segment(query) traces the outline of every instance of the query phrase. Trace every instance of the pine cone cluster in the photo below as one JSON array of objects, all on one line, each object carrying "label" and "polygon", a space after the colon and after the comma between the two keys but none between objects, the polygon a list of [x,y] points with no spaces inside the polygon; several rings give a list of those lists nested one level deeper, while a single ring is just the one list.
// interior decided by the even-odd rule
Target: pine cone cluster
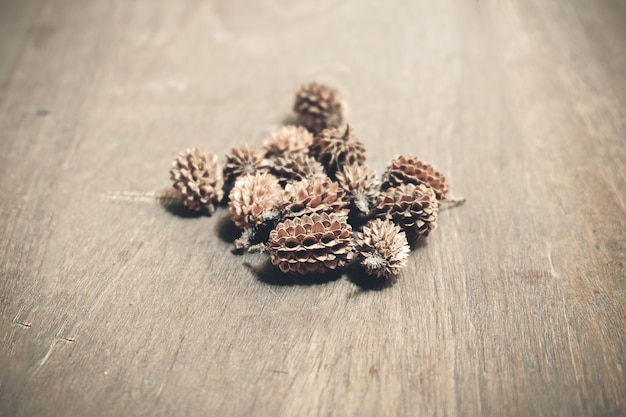
[{"label": "pine cone cluster", "polygon": [[369,222],[363,229],[363,231],[356,234],[356,251],[359,262],[367,270],[370,275],[375,275],[379,278],[391,279],[399,274],[406,264],[410,252],[406,236],[399,226],[388,220],[375,219]]},{"label": "pine cone cluster", "polygon": [[312,273],[320,273],[345,266],[354,257],[353,246],[352,228],[346,221],[345,217],[326,213],[316,214],[287,219],[279,224],[270,232],[268,248],[272,264],[278,266],[282,272],[303,274]]},{"label": "pine cone cluster", "polygon": [[331,128],[323,130],[318,136],[316,136],[310,149],[311,153],[316,159],[322,163],[330,176],[334,176],[336,172],[342,169],[345,165],[358,164],[363,164],[365,160],[365,149],[364,145],[354,134],[349,124],[348,125],[344,128]]},{"label": "pine cone cluster", "polygon": [[392,160],[385,174],[385,186],[395,186],[403,184],[424,184],[433,189],[439,201],[447,198],[449,190],[448,184],[444,175],[443,175],[431,165],[421,160],[417,156],[401,155]]},{"label": "pine cone cluster", "polygon": [[339,127],[342,123],[345,117],[346,109],[346,105],[340,93],[334,88],[326,85],[313,82],[302,86],[296,95],[294,110],[300,123],[314,133],[318,133],[327,128],[332,128]]},{"label": "pine cone cluster", "polygon": [[377,217],[387,219],[392,221],[401,227],[407,234],[409,240],[414,241],[421,236],[425,237],[437,227],[436,223],[439,209],[434,190],[425,185],[403,184],[397,187],[393,187],[386,190],[379,194],[376,207],[378,212]]},{"label": "pine cone cluster", "polygon": [[348,216],[347,202],[344,198],[345,191],[339,187],[339,184],[331,180],[326,176],[319,176],[310,178],[287,185],[285,189],[284,202],[282,205],[282,212],[284,217],[296,217],[316,213],[334,213],[340,216]]},{"label": "pine cone cluster", "polygon": [[380,182],[375,173],[372,169],[364,165],[359,165],[357,162],[352,164],[344,166],[341,171],[336,172],[336,178],[341,188],[345,190],[348,200],[351,204],[356,214],[362,217],[370,215],[376,204],[377,198],[380,192]]},{"label": "pine cone cluster", "polygon": [[231,153],[226,156],[226,162],[223,171],[225,183],[230,184],[240,177],[248,174],[253,175],[258,172],[268,172],[269,170],[268,162],[265,158],[265,153],[256,149],[254,146],[243,145],[241,146],[232,148]]},{"label": "pine cone cluster", "polygon": [[284,184],[295,181],[299,181],[316,177],[325,177],[326,175],[324,168],[319,162],[307,154],[301,153],[292,153],[279,157],[275,157],[272,161],[271,168],[271,173],[277,177]]},{"label": "pine cone cluster", "polygon": [[264,173],[257,173],[253,175],[248,174],[238,179],[235,184],[229,195],[229,210],[233,223],[237,226],[243,229],[253,227],[263,223],[267,221],[276,219],[279,215],[279,205],[283,191],[278,182],[277,178],[270,174]]},{"label": "pine cone cluster", "polygon": [[197,211],[206,210],[211,214],[214,210],[214,205],[223,199],[223,191],[224,181],[222,173],[222,167],[216,155],[198,148],[192,148],[178,155],[172,165],[170,172],[170,178],[176,191],[178,196],[186,207],[192,210]]},{"label": "pine cone cluster", "polygon": [[284,156],[288,154],[300,153],[303,154],[308,154],[310,145],[313,143],[314,137],[308,130],[303,127],[297,126],[285,126],[270,134],[270,136],[265,140],[264,147],[267,156],[270,157]]},{"label": "pine cone cluster", "polygon": [[350,125],[344,124],[346,104],[337,90],[324,84],[310,83],[302,87],[296,94],[294,109],[302,126],[284,126],[268,136],[261,150],[247,145],[233,147],[223,166],[215,154],[195,148],[177,156],[170,172],[174,187],[182,203],[191,210],[212,212],[227,190],[229,214],[233,224],[241,230],[241,237],[233,241],[236,249],[260,249],[268,252],[271,263],[284,273],[297,274],[321,273],[346,267],[353,261],[366,273],[376,279],[393,281],[406,265],[410,250],[409,243],[428,236],[436,228],[440,206],[451,203],[448,184],[445,177],[433,167],[415,156],[401,155],[392,160],[381,179],[365,163],[365,146],[355,135]]}]

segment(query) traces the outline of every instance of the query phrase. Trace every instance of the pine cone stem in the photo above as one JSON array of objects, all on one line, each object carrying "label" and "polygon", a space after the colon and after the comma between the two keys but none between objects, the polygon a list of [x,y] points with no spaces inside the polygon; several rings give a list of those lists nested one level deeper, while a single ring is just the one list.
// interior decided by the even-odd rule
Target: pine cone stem
[{"label": "pine cone stem", "polygon": [[236,249],[245,249],[250,247],[255,235],[255,228],[250,227],[243,230],[240,237],[234,241],[234,245]]},{"label": "pine cone stem", "polygon": [[466,201],[465,197],[449,197],[439,202],[439,206],[440,210],[443,210],[452,208],[457,207],[463,205]]},{"label": "pine cone stem", "polygon": [[343,139],[347,141],[350,137],[351,135],[351,131],[350,124],[347,124],[346,127],[345,131],[342,138]]},{"label": "pine cone stem", "polygon": [[366,258],[362,261],[362,265],[366,267],[368,270],[375,271],[383,269],[388,268],[390,263],[384,257],[379,254],[375,254]]},{"label": "pine cone stem", "polygon": [[280,210],[276,209],[273,210],[264,212],[262,216],[264,223],[273,222],[279,220],[281,214]]},{"label": "pine cone stem", "polygon": [[247,248],[247,252],[250,253],[265,253],[268,251],[268,247],[267,243],[259,243],[257,244],[251,245]]},{"label": "pine cone stem", "polygon": [[369,216],[372,210],[372,206],[371,205],[368,197],[363,195],[355,195],[353,203],[354,207],[358,210],[361,215],[365,216]]}]

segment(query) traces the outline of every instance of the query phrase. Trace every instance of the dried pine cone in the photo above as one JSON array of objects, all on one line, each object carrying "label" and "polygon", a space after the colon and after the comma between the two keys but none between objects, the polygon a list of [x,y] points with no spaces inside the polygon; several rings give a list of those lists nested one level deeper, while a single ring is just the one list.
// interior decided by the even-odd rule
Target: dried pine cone
[{"label": "dried pine cone", "polygon": [[341,125],[345,116],[346,110],[346,105],[338,90],[326,85],[313,82],[302,86],[296,95],[294,110],[299,120],[303,125],[314,133],[318,133],[327,128],[337,127]]},{"label": "dried pine cone", "polygon": [[176,191],[178,196],[182,201],[185,206],[192,210],[199,211],[206,208],[211,214],[214,210],[214,205],[223,199],[223,187],[224,183],[222,169],[217,156],[211,152],[207,152],[198,148],[192,148],[192,149],[178,155],[172,165],[170,172],[170,178]]},{"label": "dried pine cone", "polygon": [[280,181],[284,183],[306,179],[319,176],[326,176],[323,166],[313,158],[305,154],[299,153],[287,154],[281,157],[277,157],[272,160],[271,173],[277,177]]},{"label": "dried pine cone", "polygon": [[313,141],[313,135],[303,127],[295,126],[285,126],[271,134],[264,142],[264,148],[268,157],[282,156],[293,153],[308,153],[308,149]]},{"label": "dried pine cone", "polygon": [[420,236],[426,237],[430,232],[436,228],[436,222],[438,214],[438,203],[433,189],[423,184],[418,185],[410,184],[403,184],[399,186],[390,188],[378,195],[377,204],[378,217],[387,219],[392,221],[401,227],[406,233],[409,241],[414,241]]},{"label": "dried pine cone", "polygon": [[345,165],[342,170],[338,171],[336,174],[337,183],[347,192],[347,198],[359,214],[367,217],[375,206],[377,197],[380,191],[380,183],[373,170],[365,166],[355,163],[350,165]]},{"label": "dried pine cone", "polygon": [[310,149],[310,154],[323,164],[329,176],[333,176],[346,165],[361,164],[365,161],[365,148],[363,143],[355,137],[349,124],[345,129],[339,128],[326,129],[314,139],[313,144]]},{"label": "dried pine cone", "polygon": [[363,232],[358,232],[356,239],[356,253],[360,264],[365,268],[369,275],[375,275],[379,278],[384,278],[389,279],[395,277],[406,264],[410,250],[405,233],[395,224],[387,220],[377,219],[369,222],[363,229]]},{"label": "dried pine cone", "polygon": [[344,191],[338,184],[324,175],[323,177],[314,177],[300,181],[288,184],[285,189],[284,202],[281,207],[281,211],[284,217],[293,217],[312,214],[313,213],[333,213],[343,217],[348,215],[347,201],[344,200]]},{"label": "dried pine cone", "polygon": [[403,184],[426,184],[434,190],[438,200],[443,200],[447,198],[449,191],[449,186],[444,176],[432,166],[415,156],[401,155],[393,159],[384,176],[385,183],[384,186],[395,186]]},{"label": "dried pine cone", "polygon": [[282,272],[303,274],[312,273],[320,273],[330,270],[343,267],[354,258],[353,248],[352,229],[343,217],[332,214],[322,213],[288,219],[278,224],[275,229],[270,232],[268,248],[272,264],[278,266]]},{"label": "dried pine cone", "polygon": [[257,173],[253,175],[246,175],[241,177],[236,181],[234,186],[229,195],[229,210],[232,221],[240,228],[244,230],[241,238],[235,241],[235,247],[240,248],[247,247],[254,239],[257,228],[264,223],[273,221],[279,217],[279,206],[282,196],[283,191],[279,184],[277,179],[273,175],[265,173]]},{"label": "dried pine cone", "polygon": [[267,162],[264,157],[264,153],[251,146],[244,145],[242,146],[232,148],[231,153],[226,156],[226,163],[223,170],[226,183],[234,182],[237,178],[246,174],[254,174],[258,172],[267,172],[269,168]]}]

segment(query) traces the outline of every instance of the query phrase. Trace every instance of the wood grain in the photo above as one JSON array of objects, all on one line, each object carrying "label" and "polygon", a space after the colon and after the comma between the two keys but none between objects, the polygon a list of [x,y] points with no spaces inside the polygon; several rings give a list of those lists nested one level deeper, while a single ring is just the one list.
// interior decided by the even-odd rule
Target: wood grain
[{"label": "wood grain", "polygon": [[[226,1],[0,1],[0,416],[234,415],[349,416],[626,416],[626,303],[626,3],[615,0],[583,1],[332,1],[298,2],[290,0]],[[343,276],[321,281],[286,281],[263,269],[264,255],[231,255],[226,210],[209,217],[183,216],[163,203],[170,163],[176,153],[197,144],[224,155],[235,144],[261,144],[266,134],[287,120],[295,87],[312,79],[337,85],[349,100],[351,122],[367,147],[369,164],[380,172],[396,153],[416,153],[446,173],[456,194],[468,198],[465,206],[443,212],[436,232],[412,254],[407,268],[394,287],[368,292]]]}]

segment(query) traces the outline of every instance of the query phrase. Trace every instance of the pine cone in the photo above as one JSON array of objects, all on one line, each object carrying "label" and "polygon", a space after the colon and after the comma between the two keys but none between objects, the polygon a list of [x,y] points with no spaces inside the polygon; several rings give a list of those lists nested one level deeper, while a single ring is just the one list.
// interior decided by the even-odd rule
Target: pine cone
[{"label": "pine cone", "polygon": [[258,172],[267,172],[269,169],[267,161],[265,160],[263,152],[257,150],[256,147],[244,145],[242,146],[232,148],[231,153],[226,156],[226,163],[223,170],[225,182],[230,183],[234,182],[237,178],[246,174],[254,174]]},{"label": "pine cone", "polygon": [[312,273],[320,273],[330,270],[343,267],[354,258],[353,248],[352,229],[345,219],[334,214],[321,213],[288,219],[277,225],[275,229],[270,232],[268,248],[272,264],[279,267],[282,272],[303,274]]},{"label": "pine cone", "polygon": [[443,175],[431,165],[421,160],[417,156],[401,155],[393,159],[384,176],[384,187],[391,187],[403,184],[426,184],[434,190],[438,200],[443,200],[447,198],[449,191],[449,186],[444,175]]},{"label": "pine cone", "polygon": [[170,172],[170,178],[173,182],[173,186],[185,206],[192,210],[199,211],[206,208],[211,214],[214,210],[214,205],[223,199],[223,187],[224,183],[222,169],[217,156],[211,152],[207,152],[198,148],[192,148],[192,149],[178,155],[172,165]]},{"label": "pine cone", "polygon": [[345,117],[346,109],[346,105],[338,90],[326,85],[313,82],[302,86],[296,95],[294,110],[299,120],[303,125],[314,133],[318,133],[327,128],[337,127],[341,125]]},{"label": "pine cone", "polygon": [[241,239],[235,240],[235,247],[240,248],[247,247],[252,241],[257,228],[261,225],[267,222],[271,222],[279,217],[279,207],[283,192],[277,180],[273,175],[265,173],[257,173],[253,175],[246,175],[241,177],[236,181],[234,186],[229,195],[229,210],[233,223],[244,231]]},{"label": "pine cone", "polygon": [[314,177],[300,181],[288,184],[286,185],[281,211],[284,217],[294,217],[313,214],[311,213],[333,213],[344,217],[348,215],[347,203],[344,199],[345,192],[338,184],[324,175],[323,177]]},{"label": "pine cone", "polygon": [[369,275],[375,275],[379,278],[384,278],[389,279],[395,277],[405,267],[409,254],[410,250],[405,233],[395,224],[387,220],[377,219],[369,222],[363,229],[363,232],[358,232],[356,239],[356,248],[357,258],[362,266],[366,269]]},{"label": "pine cone", "polygon": [[387,219],[392,221],[401,227],[406,232],[408,240],[413,242],[420,236],[426,237],[430,232],[436,228],[436,222],[438,214],[438,203],[433,189],[423,184],[418,185],[410,184],[403,184],[399,186],[390,188],[380,194],[377,200],[377,205],[378,217]]},{"label": "pine cone", "polygon": [[365,166],[355,163],[350,165],[345,165],[342,170],[338,171],[336,174],[337,183],[347,192],[347,198],[356,210],[363,216],[368,216],[376,204],[376,200],[380,190],[380,182],[373,170]]},{"label": "pine cone", "polygon": [[298,181],[318,176],[326,176],[323,166],[313,158],[301,153],[296,153],[292,154],[287,154],[281,157],[277,157],[272,160],[271,173],[277,177],[280,182],[286,183],[294,181]]},{"label": "pine cone", "polygon": [[313,144],[310,149],[310,153],[324,166],[329,176],[333,176],[346,165],[361,164],[365,161],[365,148],[363,143],[355,137],[349,124],[345,129],[339,128],[326,129],[314,139]]},{"label": "pine cone", "polygon": [[264,142],[264,148],[268,157],[283,156],[292,153],[302,153],[307,154],[309,147],[313,141],[313,135],[303,127],[295,126],[285,126],[271,134]]}]

